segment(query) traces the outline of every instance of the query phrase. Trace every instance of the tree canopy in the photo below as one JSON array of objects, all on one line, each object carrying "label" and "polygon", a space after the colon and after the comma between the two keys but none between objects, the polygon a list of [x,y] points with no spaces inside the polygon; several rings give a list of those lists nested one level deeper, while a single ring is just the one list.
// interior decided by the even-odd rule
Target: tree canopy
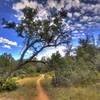
[{"label": "tree canopy", "polygon": [[[46,48],[51,47],[56,47],[60,45],[68,46],[71,40],[74,35],[74,32],[77,31],[81,34],[82,33],[87,29],[89,28],[98,27],[100,23],[100,8],[99,4],[100,2],[96,2],[96,0],[94,3],[88,2],[85,0],[65,0],[67,1],[62,0],[58,2],[58,1],[51,0],[47,0],[47,3],[44,5],[40,4],[35,1],[27,0],[27,4],[24,3],[24,1],[22,1],[22,4],[26,5],[22,7],[18,7],[20,8],[16,10],[23,15],[22,16],[20,22],[20,23],[5,21],[7,20],[3,19],[3,27],[6,28],[11,28],[15,30],[18,34],[18,36],[22,37],[24,40],[24,48],[21,54],[21,58],[20,56],[18,67],[25,64],[29,62],[36,62],[36,59],[34,59],[40,52]],[[28,50],[32,50],[33,52],[31,56],[27,59],[24,58]]]}]

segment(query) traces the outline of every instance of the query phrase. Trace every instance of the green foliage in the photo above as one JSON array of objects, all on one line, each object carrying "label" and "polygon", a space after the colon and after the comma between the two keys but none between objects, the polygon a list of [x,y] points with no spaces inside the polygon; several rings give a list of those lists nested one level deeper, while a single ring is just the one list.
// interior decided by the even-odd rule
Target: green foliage
[{"label": "green foliage", "polygon": [[3,53],[5,54],[0,55],[0,67],[9,67],[14,65],[15,61],[11,54]]},{"label": "green foliage", "polygon": [[45,64],[41,63],[37,63],[36,66],[36,72],[39,73],[43,73],[47,72],[47,66]]},{"label": "green foliage", "polygon": [[36,67],[33,63],[29,63],[29,64],[24,65],[22,69],[16,71],[13,76],[16,77],[24,78],[25,77],[30,76],[34,76],[36,73]]},{"label": "green foliage", "polygon": [[3,53],[5,54],[0,55],[0,77],[7,77],[9,73],[10,72],[14,69],[17,63],[17,61],[15,61],[11,54]]},{"label": "green foliage", "polygon": [[84,59],[85,62],[90,62],[94,63],[95,61],[95,57],[97,52],[96,47],[92,44],[86,42],[86,40],[81,40],[80,42],[80,46],[78,48],[76,52],[77,52],[77,57],[78,61],[80,58]]},{"label": "green foliage", "polygon": [[7,79],[5,82],[4,84],[3,82],[2,89],[3,90],[11,91],[14,90],[18,87],[18,85],[15,80],[16,79],[9,78],[11,79]]},{"label": "green foliage", "polygon": [[27,76],[27,73],[22,69],[17,71],[16,71],[13,76],[16,77],[23,78]]},{"label": "green foliage", "polygon": [[99,58],[100,56],[97,56],[100,52],[97,52],[97,48],[92,44],[89,43],[84,40],[82,41],[81,41],[80,45],[77,49],[76,51],[77,55],[75,56],[68,56],[68,55],[64,57],[61,57],[59,53],[57,51],[57,53],[52,55],[51,59],[48,60],[48,66],[49,70],[53,71],[55,73],[52,75],[53,79],[52,77],[52,82],[54,86],[64,86],[77,85],[81,84],[86,85],[92,83],[96,81],[97,73],[98,73],[97,70],[97,63],[100,58]]},{"label": "green foliage", "polygon": [[81,85],[77,86],[73,86],[75,85],[68,87],[56,87],[56,88],[51,85],[51,80],[47,78],[44,80],[43,79],[42,85],[46,91],[50,99],[51,100],[99,100],[100,98],[100,88],[99,90],[100,86],[100,83],[96,83],[92,85],[84,86]]},{"label": "green foliage", "polygon": [[[49,69],[52,71],[54,71],[54,75],[52,81],[52,83],[56,86],[58,86],[62,84],[62,76],[61,76],[63,72],[64,74],[64,68],[66,65],[65,59],[61,57],[61,56],[58,51],[57,53],[53,54],[50,60],[49,59],[48,68]],[[63,80],[63,82],[64,82],[64,81]]]},{"label": "green foliage", "polygon": [[11,91],[17,89],[18,85],[18,84],[15,79],[11,78],[10,78],[5,81],[2,77],[0,80],[0,91]]},{"label": "green foliage", "polygon": [[[24,44],[23,46],[25,47],[23,51],[19,60],[18,66],[21,67],[21,66],[30,62],[33,62],[33,60],[40,52],[46,48],[52,47],[56,47],[62,44],[63,44],[67,45],[67,41],[68,43],[71,38],[69,32],[66,32],[62,30],[65,29],[65,23],[68,23],[63,19],[67,19],[60,13],[63,13],[63,10],[55,12],[54,11],[54,15],[51,11],[51,8],[46,11],[48,14],[41,19],[39,15],[39,11],[38,7],[33,9],[34,8],[28,7],[26,7],[22,9],[21,12],[23,14],[23,18],[22,16],[20,23],[13,22],[9,22],[4,19],[3,18],[3,23],[2,23],[5,29],[6,28],[15,30],[18,34],[18,36],[22,37],[24,42]],[[28,50],[32,49],[32,55],[25,59],[25,56]],[[67,31],[69,31],[68,29]]]},{"label": "green foliage", "polygon": [[51,59],[48,59],[48,69],[51,70],[55,70],[55,71],[59,69],[59,67],[60,67],[65,64],[64,63],[63,59],[59,53],[60,52],[57,52],[51,56]]},{"label": "green foliage", "polygon": [[[35,98],[38,94],[38,92],[36,88],[36,82],[35,84],[36,80],[33,78],[29,80],[28,81],[26,77],[25,82],[24,79],[20,79],[24,82],[22,83],[23,82],[18,82],[19,84],[19,86],[16,90],[12,91],[7,91],[0,93],[0,99],[4,99],[5,97],[5,100],[11,99],[9,100],[16,100],[14,99],[19,100],[21,99],[21,97],[25,100],[35,100]],[[19,81],[18,79],[17,81]]]},{"label": "green foliage", "polygon": [[[5,27],[3,28],[11,28],[15,30],[18,34],[21,37],[25,38],[25,40],[29,38],[30,38],[30,42],[32,42],[36,37],[38,41],[39,40],[44,40],[43,42],[49,43],[53,42],[52,43],[54,42],[55,44],[54,40],[54,37],[59,36],[58,32],[59,33],[60,33],[59,29],[63,26],[61,26],[63,23],[61,19],[62,19],[62,18],[58,12],[57,16],[56,13],[53,17],[52,14],[49,14],[48,17],[43,20],[41,20],[37,17],[35,16],[38,16],[38,11],[37,9],[33,9],[29,7],[26,7],[20,11],[22,12],[24,16],[21,20],[21,23],[19,24],[14,23],[16,22],[9,22],[4,19],[3,18],[3,23]],[[52,22],[52,26],[51,24]]]}]

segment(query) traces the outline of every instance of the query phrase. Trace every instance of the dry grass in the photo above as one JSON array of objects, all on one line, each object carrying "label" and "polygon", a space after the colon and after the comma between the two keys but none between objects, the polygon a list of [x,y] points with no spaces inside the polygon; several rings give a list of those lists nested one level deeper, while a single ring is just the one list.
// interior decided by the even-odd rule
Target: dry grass
[{"label": "dry grass", "polygon": [[47,92],[49,97],[50,97],[50,100],[100,100],[100,83],[98,82],[94,84],[85,86],[80,86],[74,87],[76,86],[66,87],[62,87],[56,88],[52,86],[51,86],[50,82],[52,81],[45,79],[47,80],[43,81],[43,86]]},{"label": "dry grass", "polygon": [[30,77],[28,78],[20,79],[17,81],[20,85],[19,88],[14,91],[8,92],[6,92],[0,93],[0,100],[34,100],[34,99],[37,95],[36,87],[35,82],[37,78]]}]

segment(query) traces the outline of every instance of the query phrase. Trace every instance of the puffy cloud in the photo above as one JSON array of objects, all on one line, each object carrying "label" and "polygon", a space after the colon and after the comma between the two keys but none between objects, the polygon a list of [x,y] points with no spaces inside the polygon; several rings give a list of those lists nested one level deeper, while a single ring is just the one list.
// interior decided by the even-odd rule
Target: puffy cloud
[{"label": "puffy cloud", "polygon": [[88,16],[83,16],[83,21],[87,21],[88,20]]},{"label": "puffy cloud", "polygon": [[7,45],[17,46],[18,45],[17,42],[11,41],[5,38],[1,37],[0,38],[0,43],[9,44]]},{"label": "puffy cloud", "polygon": [[70,19],[72,17],[72,13],[67,13],[67,15]]},{"label": "puffy cloud", "polygon": [[26,7],[29,7],[34,9],[38,8],[38,14],[39,18],[41,18],[42,19],[47,17],[48,15],[48,10],[49,8],[53,8],[53,7],[57,9],[58,10],[59,10],[65,6],[65,0],[61,0],[58,4],[58,2],[54,0],[47,0],[47,6],[44,7],[43,5],[38,3],[39,2],[34,1],[22,0],[20,2],[16,3],[13,5],[13,9],[17,11],[18,13],[18,14],[14,16],[16,17],[20,20],[23,16],[24,18],[24,16],[21,12],[20,10]]},{"label": "puffy cloud", "polygon": [[69,9],[73,6],[74,7],[79,7],[80,5],[80,0],[62,0],[58,3],[57,1],[53,0],[47,0],[48,7],[53,8],[54,7],[58,9],[56,10],[59,10],[64,7],[68,10]]},{"label": "puffy cloud", "polygon": [[65,6],[65,0],[61,0],[58,4],[58,2],[54,0],[47,0],[47,4],[48,8],[57,8],[57,10],[59,10]]},{"label": "puffy cloud", "polygon": [[[92,12],[98,15],[99,13],[100,15],[100,4],[94,4],[96,5],[91,4],[87,4],[82,2],[79,0],[62,0],[59,2],[58,2],[54,0],[47,0],[47,4],[48,5],[44,6],[41,4],[40,4],[36,1],[22,0],[21,1],[13,5],[13,9],[19,12],[18,15],[14,15],[20,19],[22,16],[23,18],[23,14],[19,11],[22,9],[26,7],[26,6],[29,7],[34,8],[32,9],[38,8],[38,14],[39,18],[43,19],[41,18],[46,18],[46,17],[48,14],[48,8],[53,8],[53,7],[57,9],[58,10],[62,9],[60,8],[65,8],[66,10],[70,10],[71,7],[78,8],[80,9],[80,12],[74,12],[74,16],[79,17],[80,17],[83,13],[85,17],[83,19],[86,21],[88,19],[87,16],[86,17],[84,13],[88,11],[90,11],[92,14]],[[71,12],[68,11],[67,14],[67,16],[71,18],[73,17]]]},{"label": "puffy cloud", "polygon": [[38,4],[36,1],[30,1],[30,2],[27,0],[21,0],[21,2],[19,2],[13,5],[13,9],[17,11],[18,11],[26,7],[29,7],[34,9],[37,8]]},{"label": "puffy cloud", "polygon": [[75,11],[74,16],[79,17],[80,15],[80,13],[76,12]]},{"label": "puffy cloud", "polygon": [[48,13],[46,9],[47,8],[44,8],[42,4],[40,4],[35,1],[30,1],[30,2],[27,0],[21,0],[21,2],[19,2],[13,5],[13,9],[17,11],[18,12],[17,15],[13,15],[19,19],[17,20],[22,20],[20,19],[24,17],[24,16],[22,12],[20,10],[24,9],[25,7],[29,7],[34,9],[38,8],[38,12],[37,16],[41,19],[47,18]]},{"label": "puffy cloud", "polygon": [[[57,4],[56,8],[59,10],[65,6],[65,1],[63,0],[61,0],[60,3]],[[67,1],[68,0],[66,0],[66,1]]]},{"label": "puffy cloud", "polygon": [[[49,56],[50,58],[52,54],[57,52],[58,50],[59,52],[63,57],[65,54],[65,52],[64,52],[66,48],[63,46],[59,46],[55,48],[53,47],[46,49],[44,49],[46,50],[42,52],[37,55],[37,59],[40,60],[43,56],[44,58],[44,56],[48,58]],[[25,55],[26,58],[31,56],[33,53],[33,51],[31,50],[27,50],[26,54]]]},{"label": "puffy cloud", "polygon": [[59,46],[55,48],[54,47],[47,49],[45,49],[47,50],[43,52],[38,55],[37,58],[37,59],[41,60],[40,59],[45,56],[45,57],[49,58],[47,57],[51,57],[52,54],[57,52],[58,50],[59,52],[63,57],[65,54],[65,52],[64,52],[66,48],[63,46]]},{"label": "puffy cloud", "polygon": [[27,55],[32,55],[33,52],[31,50],[27,50]]},{"label": "puffy cloud", "polygon": [[47,3],[50,8],[57,7],[57,1],[52,0],[48,0]]},{"label": "puffy cloud", "polygon": [[37,15],[40,20],[45,19],[46,19],[48,15],[48,11],[42,6],[38,8],[40,9],[39,10]]},{"label": "puffy cloud", "polygon": [[13,9],[17,11],[18,12],[17,15],[14,16],[18,18],[18,20],[22,20],[20,19],[24,17],[24,16],[22,12],[20,10],[24,9],[25,7],[29,7],[34,9],[37,8],[38,4],[36,1],[30,1],[30,2],[27,0],[21,0],[20,2],[13,4]]},{"label": "puffy cloud", "polygon": [[[36,16],[35,20],[37,20],[39,18],[41,20],[48,18],[46,17],[51,13],[47,12],[50,10],[51,11],[53,10],[48,8],[56,8],[56,9],[55,13],[58,9],[58,11],[62,8],[64,8],[65,9],[67,13],[67,17],[69,18],[66,23],[69,25],[66,25],[65,29],[68,30],[74,30],[75,28],[86,29],[88,25],[88,28],[92,28],[92,26],[95,27],[99,27],[100,25],[100,3],[93,5],[95,4],[92,4],[81,2],[81,0],[60,0],[60,2],[58,2],[55,0],[47,0],[47,4],[45,6],[41,4],[37,3],[39,2],[26,0],[21,0],[21,1],[13,5],[13,9],[19,12],[17,13],[19,14],[15,15],[19,20],[23,17],[25,16],[19,11],[27,6],[28,7],[34,8],[32,9],[38,8],[37,18]],[[71,9],[72,8],[74,9]]]},{"label": "puffy cloud", "polygon": [[11,49],[11,46],[9,45],[5,45],[1,47],[5,48],[10,49]]}]

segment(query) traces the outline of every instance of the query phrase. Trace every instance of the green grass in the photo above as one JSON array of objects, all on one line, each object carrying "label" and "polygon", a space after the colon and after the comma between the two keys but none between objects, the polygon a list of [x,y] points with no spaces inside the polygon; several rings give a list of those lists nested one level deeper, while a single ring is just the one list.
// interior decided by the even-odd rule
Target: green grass
[{"label": "green grass", "polygon": [[19,88],[15,90],[10,92],[6,92],[0,93],[0,100],[2,100],[3,97],[3,100],[22,100],[20,99],[25,100],[33,100],[37,95],[36,87],[35,82],[35,80],[31,80],[33,81],[30,81],[24,84],[19,86]]},{"label": "green grass", "polygon": [[54,87],[50,84],[51,82],[52,81],[47,79],[42,82],[43,86],[47,92],[47,93],[50,98],[50,100],[100,100],[100,83],[96,83],[91,85],[84,86],[80,86],[74,87],[76,86],[66,87],[62,87],[56,88]]}]

